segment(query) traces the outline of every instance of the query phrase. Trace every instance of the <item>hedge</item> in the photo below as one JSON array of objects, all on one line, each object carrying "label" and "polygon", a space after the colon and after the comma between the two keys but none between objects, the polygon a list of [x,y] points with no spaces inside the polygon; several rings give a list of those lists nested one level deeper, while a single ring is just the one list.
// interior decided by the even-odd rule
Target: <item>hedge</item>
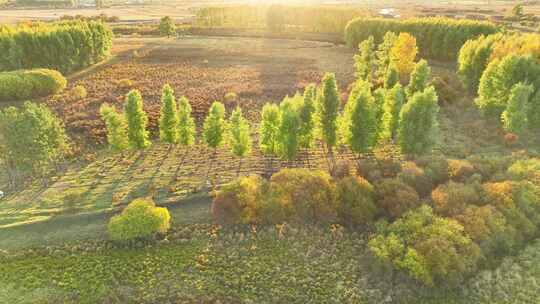
[{"label": "hedge", "polygon": [[58,70],[65,74],[85,67],[100,61],[109,55],[112,44],[112,32],[109,27],[100,22],[70,21],[50,24],[39,23],[30,25],[26,24],[14,26],[0,25],[0,71],[9,71],[23,69],[46,68]]},{"label": "hedge", "polygon": [[414,18],[403,20],[392,20],[380,18],[358,18],[353,20],[346,26],[345,33],[345,40],[350,47],[357,47],[360,42],[372,36],[374,37],[376,43],[382,42],[385,34],[390,31],[398,33],[403,32],[409,33],[416,37],[421,55],[424,57],[435,59],[450,60],[456,59],[459,51],[462,46],[467,40],[472,39],[480,35],[487,35],[495,33],[499,31],[498,27],[490,22],[466,20],[457,20],[439,17],[432,17],[428,18]]},{"label": "hedge", "polygon": [[23,100],[55,94],[63,90],[67,86],[67,81],[61,73],[55,70],[43,69],[37,69],[33,70],[21,70],[9,72],[4,72],[0,73],[0,101]]}]

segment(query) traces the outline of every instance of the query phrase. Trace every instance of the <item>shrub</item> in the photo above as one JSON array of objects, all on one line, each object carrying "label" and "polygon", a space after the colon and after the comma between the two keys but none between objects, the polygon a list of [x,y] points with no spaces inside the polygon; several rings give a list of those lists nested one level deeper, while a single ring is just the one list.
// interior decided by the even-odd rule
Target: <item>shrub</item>
[{"label": "shrub", "polygon": [[402,171],[398,175],[399,178],[407,184],[415,189],[416,192],[422,197],[426,196],[430,194],[433,188],[433,184],[429,176],[425,173],[423,169],[419,167],[413,162],[407,162],[402,165]]},{"label": "shrub", "polygon": [[69,93],[72,100],[81,100],[87,97],[87,91],[85,87],[81,85],[77,85],[71,89]]},{"label": "shrub", "polygon": [[478,247],[464,232],[464,228],[457,221],[435,216],[431,208],[425,205],[417,209],[410,211],[402,218],[389,225],[386,229],[381,229],[369,242],[369,247],[372,253],[382,262],[389,263],[396,268],[404,271],[413,278],[429,286],[437,285],[443,283],[457,283],[474,270],[480,257],[480,251]]},{"label": "shrub", "polygon": [[[511,157],[491,156],[471,156],[466,159],[473,166],[474,170],[473,174],[478,173],[482,176],[482,180],[486,181],[498,178],[505,178],[506,172],[512,161]],[[466,163],[465,167],[468,167],[463,171],[472,171]],[[464,174],[469,175],[470,173]]]},{"label": "shrub", "polygon": [[478,205],[482,203],[481,192],[478,186],[469,184],[465,184],[450,182],[439,186],[431,193],[434,209],[437,213],[443,216],[454,216],[462,213],[467,206],[474,204]]},{"label": "shrub", "polygon": [[398,130],[398,142],[403,153],[410,154],[422,154],[430,151],[435,143],[438,127],[437,117],[439,109],[436,93],[434,87],[428,87],[425,91],[416,93],[412,97],[410,101],[404,105],[401,111]]},{"label": "shrub", "polygon": [[174,23],[170,16],[165,16],[160,19],[159,29],[160,33],[161,36],[165,36],[169,37],[176,34],[176,28]]},{"label": "shrub", "polygon": [[423,156],[417,159],[416,162],[419,166],[423,168],[425,173],[432,181],[436,185],[444,183],[448,181],[450,176],[449,175],[449,167],[448,160],[443,156],[435,156],[431,155],[429,156]]},{"label": "shrub", "polygon": [[374,188],[368,181],[360,177],[349,176],[344,178],[337,183],[337,213],[340,220],[344,225],[351,226],[365,225],[373,222],[377,213],[377,208],[374,201]]},{"label": "shrub", "polygon": [[270,182],[270,186],[272,199],[276,200],[281,204],[287,218],[293,221],[306,222],[330,223],[336,221],[336,187],[328,174],[321,171],[313,171],[306,169],[285,169],[273,175]]},{"label": "shrub", "polygon": [[130,147],[136,149],[143,149],[150,146],[149,133],[146,128],[147,127],[148,119],[147,115],[143,109],[143,102],[141,94],[138,90],[132,90],[127,94],[124,112],[128,127],[128,138]]},{"label": "shrub", "polygon": [[536,181],[540,180],[540,160],[535,158],[536,159],[519,160],[512,164],[508,169],[508,175],[514,180],[518,181],[523,180]]},{"label": "shrub", "polygon": [[472,163],[467,160],[449,159],[448,162],[448,170],[450,179],[457,182],[464,182],[471,176],[476,173],[476,171]]},{"label": "shrub", "polygon": [[117,82],[117,86],[122,89],[130,89],[134,86],[134,82],[132,80],[128,79],[122,79],[118,81]]},{"label": "shrub", "polygon": [[47,96],[58,93],[65,89],[68,81],[58,72],[53,70],[41,69],[37,69],[33,70],[21,70],[9,72],[0,72],[0,101],[23,100]]},{"label": "shrub", "polygon": [[439,97],[439,104],[450,104],[455,103],[459,96],[459,91],[451,85],[448,79],[443,77],[436,76],[432,78],[428,85],[434,86]]},{"label": "shrub", "polygon": [[154,201],[147,199],[136,199],[125,208],[120,215],[113,216],[108,225],[108,230],[110,237],[114,240],[123,241],[127,241],[140,238],[147,238],[152,236],[157,233],[166,233],[170,226],[170,216],[168,210],[165,208],[156,207]]},{"label": "shrub", "polygon": [[375,184],[375,193],[376,203],[379,209],[383,211],[385,215],[393,219],[397,218],[408,211],[417,207],[420,205],[420,199],[418,193],[410,186],[406,184],[401,180],[396,178],[385,178]]},{"label": "shrub", "polygon": [[345,39],[348,45],[352,47],[356,47],[360,41],[366,40],[369,36],[374,36],[375,42],[380,43],[387,32],[402,33],[406,32],[414,36],[418,39],[419,49],[423,57],[438,59],[455,59],[460,49],[466,41],[481,35],[487,35],[492,34],[498,31],[497,26],[489,22],[466,20],[458,20],[446,18],[413,18],[402,20],[391,20],[380,18],[362,18],[353,19],[347,26],[345,30]]}]

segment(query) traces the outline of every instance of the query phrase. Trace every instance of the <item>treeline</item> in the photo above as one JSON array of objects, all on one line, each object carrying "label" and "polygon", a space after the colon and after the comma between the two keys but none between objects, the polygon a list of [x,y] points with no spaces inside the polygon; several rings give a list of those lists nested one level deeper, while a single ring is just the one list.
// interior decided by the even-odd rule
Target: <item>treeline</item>
[{"label": "treeline", "polygon": [[58,70],[65,74],[85,67],[95,63],[108,56],[112,45],[112,32],[107,26],[100,22],[92,22],[75,21],[71,22],[62,22],[51,24],[39,24],[11,26],[0,26],[0,71],[8,71],[22,69],[46,68]]},{"label": "treeline", "polygon": [[362,41],[366,39],[370,36],[374,37],[376,42],[381,42],[385,34],[390,31],[395,33],[406,32],[416,37],[421,55],[428,58],[449,60],[457,58],[459,50],[467,40],[474,38],[480,35],[487,35],[496,33],[498,30],[497,26],[489,22],[465,20],[458,20],[436,17],[438,18],[417,18],[402,20],[391,20],[380,18],[358,18],[353,20],[346,26],[345,33],[345,39],[348,45],[355,47]]},{"label": "treeline", "polygon": [[216,7],[202,8],[197,13],[196,25],[202,27],[221,28],[225,27],[234,28],[269,29],[274,31],[293,30],[309,32],[326,33],[342,33],[350,20],[359,16],[365,15],[365,11],[347,8],[327,7],[302,7],[275,5],[269,6],[250,6]]}]

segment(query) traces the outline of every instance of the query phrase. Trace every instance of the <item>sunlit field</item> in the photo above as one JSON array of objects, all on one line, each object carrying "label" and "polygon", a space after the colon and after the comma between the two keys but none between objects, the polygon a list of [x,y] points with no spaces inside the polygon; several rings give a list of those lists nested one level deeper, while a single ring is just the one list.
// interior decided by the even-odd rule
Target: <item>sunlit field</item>
[{"label": "sunlit field", "polygon": [[540,136],[540,4],[503,1],[274,1],[185,1],[81,2],[0,0],[0,303],[384,303],[535,304],[540,302]]}]

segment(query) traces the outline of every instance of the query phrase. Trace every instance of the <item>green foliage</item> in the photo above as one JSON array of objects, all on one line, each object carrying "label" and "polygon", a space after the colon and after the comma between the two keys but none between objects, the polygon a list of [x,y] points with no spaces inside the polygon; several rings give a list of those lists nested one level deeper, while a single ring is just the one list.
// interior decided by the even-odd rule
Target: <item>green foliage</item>
[{"label": "green foliage", "polygon": [[105,103],[100,108],[100,114],[102,119],[105,123],[107,130],[107,138],[109,145],[112,150],[117,152],[125,150],[129,145],[127,131],[127,123],[124,116],[116,111],[116,109]]},{"label": "green foliage", "polygon": [[540,90],[537,90],[530,100],[529,104],[528,105],[528,118],[527,116],[528,124],[529,128],[530,128],[536,131],[540,129]]},{"label": "green foliage", "polygon": [[390,65],[386,70],[386,74],[384,75],[383,82],[383,88],[388,90],[394,87],[395,85],[399,84],[400,78],[400,77],[399,73],[394,64],[390,64]]},{"label": "green foliage", "polygon": [[405,90],[406,94],[409,98],[415,94],[413,93],[421,92],[425,90],[431,73],[431,69],[428,64],[427,61],[422,59],[415,65],[414,69],[411,74],[409,83]]},{"label": "green foliage", "polygon": [[192,110],[189,100],[183,95],[178,102],[178,133],[179,143],[184,146],[189,146],[193,145],[195,141],[196,131],[196,127],[195,122],[191,114]]},{"label": "green foliage", "polygon": [[234,155],[238,157],[244,157],[251,152],[251,140],[250,127],[248,122],[242,115],[242,111],[240,107],[237,107],[232,113],[229,120],[228,124],[229,138],[229,145],[231,146],[231,150]]},{"label": "green foliage", "polygon": [[225,112],[225,108],[223,104],[217,101],[212,104],[210,108],[209,113],[204,122],[203,127],[203,138],[206,144],[210,147],[215,149],[222,145],[224,140],[224,135],[226,127],[225,118],[224,120]]},{"label": "green foliage", "polygon": [[24,100],[46,96],[58,93],[65,89],[68,81],[58,72],[53,70],[41,69],[36,69],[34,70],[21,70],[9,72],[0,72],[0,101]]},{"label": "green foliage", "polygon": [[339,219],[344,225],[351,226],[367,225],[373,222],[378,211],[374,201],[374,188],[369,182],[361,177],[356,177],[348,176],[337,182],[337,211]]},{"label": "green foliage", "polygon": [[425,205],[408,213],[402,218],[396,221],[385,228],[379,230],[378,234],[369,241],[369,247],[372,252],[380,261],[390,264],[397,269],[404,271],[413,278],[429,286],[445,283],[457,283],[475,269],[480,255],[480,248],[464,233],[463,228],[457,221],[435,216],[431,208]]},{"label": "green foliage", "polygon": [[169,37],[175,35],[176,33],[176,27],[172,18],[168,16],[165,16],[160,19],[159,28],[160,35]]},{"label": "green foliage", "polygon": [[533,93],[534,88],[530,85],[526,85],[522,83],[519,83],[512,87],[506,108],[506,110],[502,113],[501,118],[504,129],[509,132],[520,135],[528,128],[528,121],[529,101],[530,97]]},{"label": "green foliage", "polygon": [[261,117],[262,115],[259,133],[260,135],[260,148],[264,155],[274,155],[278,154],[279,150],[280,136],[280,108],[276,105],[267,103],[263,107]]},{"label": "green foliage", "polygon": [[113,240],[122,241],[127,241],[140,238],[147,238],[152,236],[157,233],[166,233],[170,226],[170,216],[168,210],[165,208],[156,207],[155,203],[151,200],[147,199],[136,199],[129,204],[122,212],[121,214],[112,217],[108,225],[108,233]]},{"label": "green foliage", "polygon": [[163,87],[161,101],[161,106],[159,123],[160,139],[164,142],[174,144],[178,143],[179,137],[178,126],[179,122],[178,111],[173,89],[167,84]]},{"label": "green foliage", "polygon": [[533,159],[519,160],[514,163],[509,167],[507,171],[510,178],[514,180],[528,180],[532,181],[537,180],[540,176],[540,160],[535,158]]},{"label": "green foliage", "polygon": [[141,94],[138,90],[132,90],[127,94],[125,107],[124,111],[128,127],[128,132],[129,146],[134,149],[143,149],[150,146],[149,133],[146,128],[147,128],[148,118],[143,109],[143,102]]},{"label": "green foliage", "polygon": [[112,31],[105,24],[98,22],[69,21],[49,24],[42,23],[32,24],[22,24],[15,26],[2,26],[0,32],[0,71],[8,71],[22,69],[49,68],[68,73],[82,68],[102,60],[109,55],[112,44]]},{"label": "green foliage", "polygon": [[420,199],[418,193],[410,186],[400,179],[396,178],[385,178],[375,184],[375,200],[378,208],[383,211],[384,215],[393,219],[399,218],[400,216],[408,211],[417,207],[420,205]]},{"label": "green foliage", "polygon": [[39,105],[29,102],[25,102],[22,108],[9,107],[0,111],[0,157],[8,171],[8,175],[13,178],[19,172],[27,172],[40,173],[46,170],[51,163],[62,158],[69,149],[68,138],[66,134],[61,120],[54,115],[45,105]]},{"label": "green foliage", "polygon": [[377,140],[377,134],[378,122],[376,118],[374,99],[371,95],[370,86],[367,82],[360,80],[356,83],[349,97],[341,122],[342,133],[344,138],[344,142],[350,147],[353,152],[358,153],[363,153],[371,151]]},{"label": "green foliage", "polygon": [[337,128],[338,130],[337,119],[340,105],[340,101],[336,79],[334,74],[330,73],[326,73],[323,78],[320,92],[317,104],[317,113],[319,121],[322,138],[330,151],[337,143]]},{"label": "green foliage", "polygon": [[315,133],[315,118],[317,91],[316,87],[313,83],[305,88],[302,102],[299,106],[299,114],[301,123],[299,133],[299,146],[303,148],[311,148],[313,145]]},{"label": "green foliage", "polygon": [[481,188],[479,189],[478,185],[457,183],[451,181],[447,184],[441,185],[434,190],[431,195],[435,212],[442,216],[455,216],[464,212],[465,209],[470,205],[482,205]]},{"label": "green foliage", "polygon": [[458,75],[463,83],[471,92],[477,92],[480,79],[488,64],[489,64],[493,49],[493,44],[504,36],[501,34],[494,34],[496,35],[483,36],[483,35],[475,39],[468,40],[462,47],[459,52],[458,61]]},{"label": "green foliage", "polygon": [[383,114],[381,120],[381,138],[388,139],[396,139],[399,123],[399,119],[401,108],[405,104],[406,100],[405,93],[403,87],[398,82],[392,89],[388,90],[384,100],[383,109]]},{"label": "green foliage", "polygon": [[370,84],[371,84],[372,80],[373,68],[376,60],[375,53],[375,47],[374,40],[373,35],[360,43],[358,47],[360,53],[354,56],[355,65],[354,63],[356,72],[355,75],[358,80],[363,80]]},{"label": "green foliage", "polygon": [[410,154],[422,154],[430,151],[435,142],[438,129],[437,117],[439,109],[436,92],[433,87],[428,87],[425,91],[416,93],[412,97],[410,101],[403,106],[401,110],[398,131],[398,141],[403,153]]},{"label": "green foliage", "polygon": [[415,190],[422,198],[430,194],[433,188],[433,182],[430,177],[427,173],[414,162],[404,162],[401,167],[401,171],[398,175],[398,178],[408,185],[415,189]]},{"label": "green foliage", "polygon": [[279,137],[279,141],[278,150],[281,157],[290,161],[295,159],[297,155],[299,144],[299,133],[301,125],[301,121],[298,107],[301,96],[297,95],[292,99],[286,96],[280,105]]},{"label": "green foliage", "polygon": [[[382,42],[378,45],[376,53],[376,60],[377,72],[376,70],[377,79],[380,80],[384,78],[385,88],[390,88],[394,86],[389,83],[387,84],[390,86],[386,86],[387,82],[393,81],[394,73],[397,73],[397,71],[391,63],[390,53],[398,37],[395,32],[385,32]],[[398,75],[394,75],[398,78],[396,81],[400,80],[399,79]],[[392,67],[393,71],[388,70]],[[390,77],[388,76],[393,75]]]},{"label": "green foliage", "polygon": [[380,18],[358,18],[351,21],[347,26],[345,30],[345,40],[349,46],[357,46],[359,42],[365,40],[370,36],[374,37],[376,43],[380,43],[387,32],[402,33],[408,33],[418,38],[419,47],[422,57],[438,59],[457,59],[458,51],[467,40],[472,39],[480,35],[486,35],[495,33],[499,30],[497,26],[489,22],[466,20],[458,20],[446,18],[413,18],[402,20],[392,20]]}]

